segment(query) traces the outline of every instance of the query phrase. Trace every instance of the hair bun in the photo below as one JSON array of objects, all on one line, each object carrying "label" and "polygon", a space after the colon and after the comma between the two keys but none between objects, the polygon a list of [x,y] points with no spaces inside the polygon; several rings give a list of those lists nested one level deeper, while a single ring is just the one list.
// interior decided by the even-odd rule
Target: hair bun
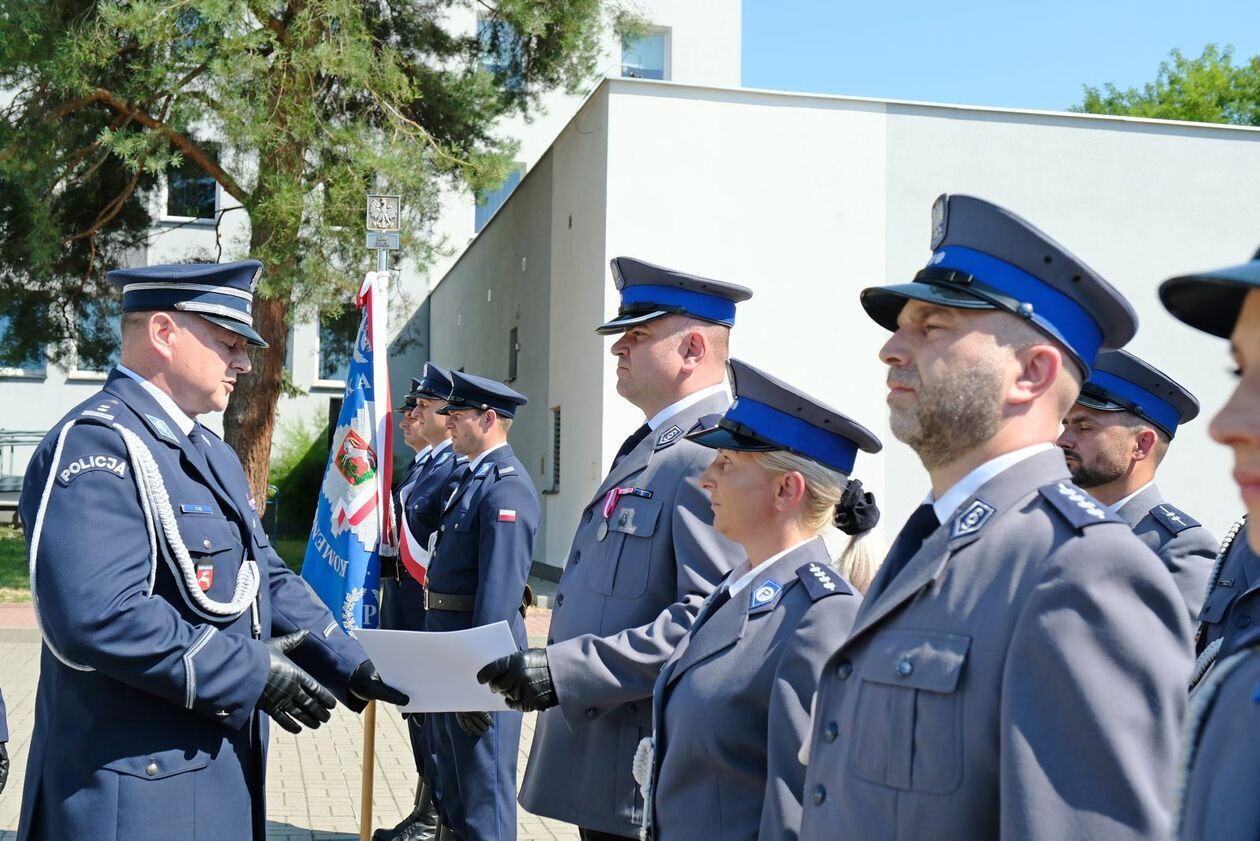
[{"label": "hair bun", "polygon": [[873,494],[864,490],[860,480],[852,479],[848,483],[840,501],[836,506],[833,521],[837,528],[849,535],[860,534],[871,530],[879,523],[880,512]]}]

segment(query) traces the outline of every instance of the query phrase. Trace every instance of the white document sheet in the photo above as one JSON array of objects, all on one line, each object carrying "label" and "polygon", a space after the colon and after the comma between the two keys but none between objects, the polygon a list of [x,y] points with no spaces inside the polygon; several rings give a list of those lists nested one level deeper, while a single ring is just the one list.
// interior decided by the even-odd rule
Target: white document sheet
[{"label": "white document sheet", "polygon": [[507,622],[498,622],[491,625],[450,632],[421,632],[374,629],[357,629],[355,634],[385,681],[409,695],[410,703],[398,709],[404,712],[503,711],[508,709],[504,697],[477,682],[476,673],[485,665],[493,660],[515,653],[518,649]]}]

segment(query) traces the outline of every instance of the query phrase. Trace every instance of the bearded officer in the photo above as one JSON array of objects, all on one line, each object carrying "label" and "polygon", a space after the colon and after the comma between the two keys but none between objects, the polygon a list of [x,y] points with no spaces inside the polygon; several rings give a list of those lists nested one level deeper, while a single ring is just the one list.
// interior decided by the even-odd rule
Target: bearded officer
[{"label": "bearded officer", "polygon": [[[481,377],[452,371],[452,386],[445,405],[436,411],[445,417],[454,451],[469,458],[466,474],[443,506],[426,584],[426,631],[456,631],[506,621],[519,648],[526,646],[523,601],[541,514],[538,494],[526,468],[514,454],[507,437],[515,415],[528,398],[503,384]],[[445,713],[435,715],[444,818],[458,841],[513,841],[516,837],[516,775],[522,716],[518,711]]]},{"label": "bearded officer", "polygon": [[251,369],[246,347],[266,345],[251,325],[252,291],[262,264],[249,260],[225,264],[188,264],[113,271],[108,277],[122,288],[122,358],[101,391],[70,412],[43,440],[29,463],[20,502],[31,564],[31,592],[43,639],[34,725],[18,832],[19,839],[258,839],[265,837],[264,773],[268,732],[265,712],[292,733],[328,720],[335,696],[357,711],[369,700],[405,701],[405,696],[385,685],[364,653],[271,548],[257,516],[241,465],[234,452],[196,420],[199,414],[224,410],[236,379]]},{"label": "bearded officer", "polygon": [[1054,438],[1100,348],[1113,348],[1131,339],[1137,322],[1127,302],[1089,267],[1020,217],[968,195],[941,197],[933,209],[932,261],[908,284],[864,290],[861,303],[874,321],[894,332],[879,354],[887,366],[892,433],[915,449],[931,477],[931,493],[899,534],[858,613],[852,633],[824,668],[816,700],[801,839],[1065,839],[1149,839],[1167,836],[1190,653],[1185,605],[1161,562],[1122,521],[1073,484]]},{"label": "bearded officer", "polygon": [[1154,477],[1180,424],[1193,420],[1199,413],[1199,403],[1187,390],[1159,370],[1122,349],[1100,353],[1075,405],[1063,420],[1064,429],[1057,442],[1063,451],[1074,482],[1131,525],[1136,535],[1163,560],[1183,596],[1192,623],[1199,614],[1204,598],[1205,588],[1219,544],[1199,522],[1164,499]]},{"label": "bearded officer", "polygon": [[[1260,625],[1237,620],[1214,642],[1220,658],[1192,692],[1186,732],[1184,783],[1175,836],[1182,841],[1211,841],[1260,837],[1260,803],[1254,795],[1260,783]],[[1233,449],[1235,476],[1250,514],[1260,512],[1260,501],[1254,489],[1260,455],[1260,254],[1244,265],[1170,279],[1159,288],[1163,303],[1174,316],[1197,329],[1229,340],[1239,378],[1231,398],[1211,422],[1212,437]],[[1238,618],[1249,617],[1257,590],[1252,590],[1235,605]],[[1250,541],[1251,559],[1260,548],[1255,535],[1233,533],[1235,546]]]},{"label": "bearded officer", "polygon": [[684,438],[688,432],[713,426],[729,404],[723,377],[736,304],[752,296],[747,288],[622,257],[612,260],[612,272],[622,300],[619,314],[596,332],[620,337],[613,343],[618,391],[648,418],[623,444],[607,476],[585,509],[557,590],[548,645],[488,665],[479,676],[521,709],[541,711],[521,792],[521,803],[529,812],[577,824],[583,839],[637,838],[643,807],[630,772],[636,745],[651,732],[651,692],[661,669],[690,626],[702,601],[732,567],[744,561],[743,550],[712,530],[712,511],[697,478],[713,459],[709,450]]},{"label": "bearded officer", "polygon": [[[466,470],[468,458],[453,451],[444,416],[438,414],[452,388],[447,370],[427,361],[419,378],[414,378],[404,404],[407,414],[400,425],[408,445],[418,450],[397,491],[399,516],[400,554],[393,567],[392,596],[383,603],[381,627],[419,632],[425,630],[424,584],[427,571],[429,539],[437,528],[443,502],[450,496]],[[439,784],[440,774],[433,751],[432,721],[420,713],[407,716],[409,734],[420,779],[412,812],[391,830],[376,830],[372,841],[419,841],[436,838],[441,810]]]}]

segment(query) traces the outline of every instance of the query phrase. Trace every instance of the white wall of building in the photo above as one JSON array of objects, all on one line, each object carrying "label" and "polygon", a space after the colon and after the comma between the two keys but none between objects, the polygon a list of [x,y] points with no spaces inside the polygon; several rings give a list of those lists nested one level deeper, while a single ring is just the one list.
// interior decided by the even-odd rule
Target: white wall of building
[{"label": "white wall of building", "polygon": [[[622,253],[751,287],[756,295],[740,309],[732,340],[733,353],[784,378],[869,425],[886,443],[883,455],[860,458],[855,472],[879,497],[892,533],[927,492],[927,478],[914,453],[889,435],[879,348],[888,335],[865,316],[856,297],[863,286],[909,280],[927,261],[930,205],[940,192],[968,192],[1007,205],[1054,236],[1101,272],[1133,302],[1143,325],[1131,349],[1184,382],[1204,403],[1204,417],[1182,428],[1159,474],[1166,496],[1219,534],[1241,512],[1225,451],[1207,438],[1207,421],[1231,389],[1225,343],[1197,334],[1166,316],[1155,294],[1159,281],[1176,273],[1243,260],[1254,250],[1260,216],[1249,187],[1260,179],[1260,130],[709,88],[665,83],[612,80],[580,110],[551,151],[551,258],[549,394],[531,396],[531,405],[583,405],[580,431],[571,435],[573,413],[566,411],[561,494],[548,499],[548,527],[538,559],[561,564],[577,519],[624,436],[642,419],[616,395],[608,340],[591,331],[617,304],[606,261]],[[457,287],[475,282],[466,267],[489,240],[482,236],[438,288],[433,301],[433,341],[451,353],[478,338],[455,331],[444,303]],[[515,214],[536,215],[544,210],[518,190],[492,223],[507,228]],[[573,216],[576,233],[569,233],[567,206],[582,210]]]}]

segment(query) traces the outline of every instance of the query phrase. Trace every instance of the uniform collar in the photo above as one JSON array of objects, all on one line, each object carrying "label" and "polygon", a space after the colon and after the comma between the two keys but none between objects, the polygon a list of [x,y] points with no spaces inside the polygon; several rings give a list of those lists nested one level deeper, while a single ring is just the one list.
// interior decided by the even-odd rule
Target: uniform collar
[{"label": "uniform collar", "polygon": [[1151,480],[1132,493],[1112,505],[1105,507],[1109,512],[1118,514],[1123,507],[1150,488],[1154,485],[1154,480]]},{"label": "uniform collar", "polygon": [[423,464],[431,454],[433,451],[433,445],[426,445],[423,449],[417,452],[413,459],[413,464]]},{"label": "uniform collar", "polygon": [[942,523],[949,522],[957,509],[991,479],[1013,466],[1036,454],[1055,448],[1050,442],[1043,442],[1000,455],[980,465],[967,474],[938,499],[933,499],[930,491],[925,502],[932,505],[938,521]]},{"label": "uniform collar", "polygon": [[507,441],[501,443],[493,446],[479,454],[475,459],[470,462],[469,467],[470,473],[474,474],[480,464],[493,452],[507,446]]},{"label": "uniform collar", "polygon": [[436,458],[446,449],[451,448],[451,439],[449,438],[444,439],[436,445],[431,445],[429,449],[430,451],[430,458]]},{"label": "uniform collar", "polygon": [[650,430],[655,431],[670,418],[687,408],[709,397],[719,393],[727,393],[727,385],[723,382],[698,390],[667,406],[646,422]]},{"label": "uniform collar", "polygon": [[729,591],[733,597],[746,587],[763,571],[779,560],[814,540],[820,539],[817,535],[797,543],[779,552],[740,575],[729,587]]},{"label": "uniform collar", "polygon": [[118,371],[134,380],[149,394],[168,417],[185,436],[189,435],[195,426],[197,422],[180,409],[170,396],[137,373],[121,364],[115,366]]}]

